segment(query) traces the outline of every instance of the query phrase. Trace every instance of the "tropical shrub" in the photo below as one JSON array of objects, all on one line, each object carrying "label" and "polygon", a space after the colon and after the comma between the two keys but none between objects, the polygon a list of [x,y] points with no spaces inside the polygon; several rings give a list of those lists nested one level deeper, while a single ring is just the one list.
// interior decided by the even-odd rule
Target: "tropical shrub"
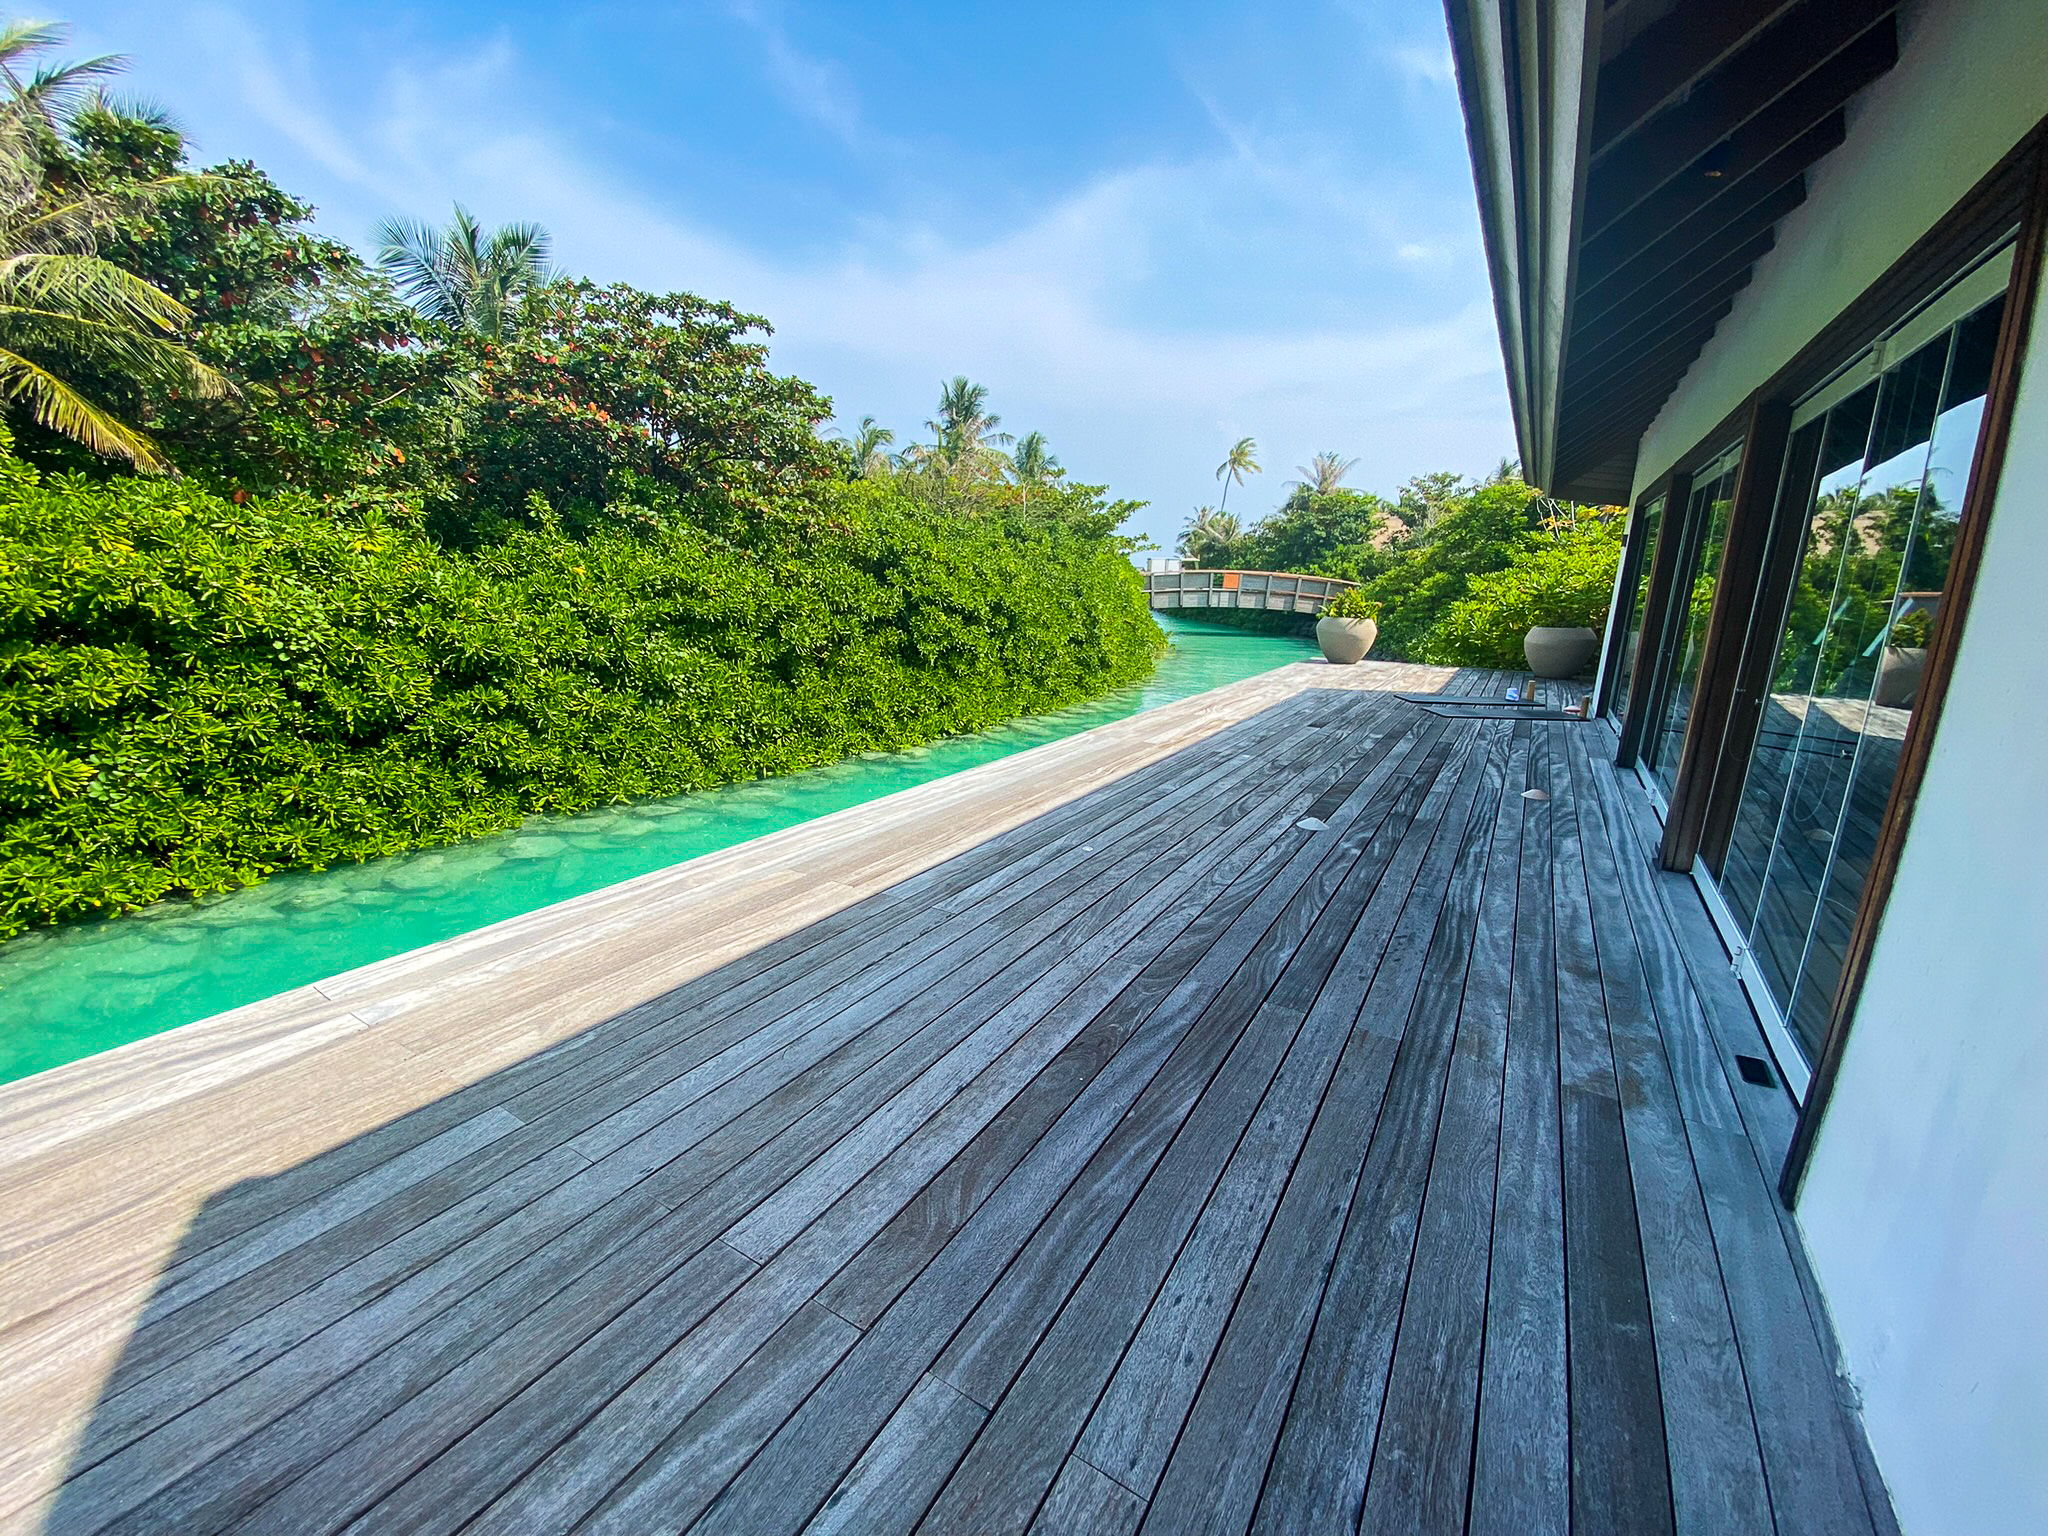
[{"label": "tropical shrub", "polygon": [[454,487],[434,526],[454,543],[492,536],[505,522],[525,520],[535,493],[546,497],[574,531],[612,519],[680,516],[725,533],[739,533],[770,513],[779,495],[836,475],[841,461],[814,429],[831,414],[828,401],[802,380],[775,375],[766,368],[765,320],[686,294],[651,295],[627,286],[564,281],[529,295],[520,326],[499,343],[466,337],[461,345],[477,349],[477,403],[466,413],[463,437],[451,457]]},{"label": "tropical shrub", "polygon": [[1522,535],[1505,568],[1471,577],[1463,597],[1450,604],[1442,619],[1417,646],[1415,659],[1440,664],[1514,668],[1524,665],[1522,640],[1529,629],[1540,625],[1603,628],[1621,548],[1620,519],[1586,519],[1556,532]]},{"label": "tropical shrub", "polygon": [[1351,601],[1374,608],[1380,631],[1375,653],[1391,659],[1443,664],[1519,666],[1521,636],[1533,623],[1602,624],[1620,550],[1620,524],[1612,510],[1574,507],[1544,499],[1508,465],[1476,484],[1444,472],[1417,476],[1391,500],[1335,484],[1348,464],[1334,455],[1319,455],[1326,488],[1298,482],[1280,507],[1242,534],[1247,564],[1337,577],[1359,583]]},{"label": "tropical shrub", "polygon": [[529,522],[474,550],[451,550],[373,502],[350,510],[296,493],[236,501],[187,482],[40,474],[0,439],[0,931],[245,884],[278,870],[367,857],[501,829],[527,815],[678,792],[981,728],[1133,680],[1150,668],[1159,642],[1137,576],[1117,544],[1058,525],[939,515],[886,482],[827,483],[742,545],[684,519],[619,520],[572,538],[538,495]]},{"label": "tropical shrub", "polygon": [[1381,603],[1368,599],[1355,587],[1340,592],[1323,604],[1320,613],[1322,617],[1377,620],[1382,610]]},{"label": "tropical shrub", "polygon": [[[65,144],[67,181],[125,211],[97,240],[101,256],[156,286],[190,311],[189,344],[237,387],[212,397],[147,389],[116,376],[99,380],[100,390],[143,424],[179,470],[223,489],[259,493],[290,489],[351,498],[453,489],[444,461],[458,434],[472,359],[432,342],[436,334],[347,246],[311,232],[312,206],[284,192],[260,169],[244,161],[189,174],[181,136],[162,123],[97,109],[79,114]],[[15,419],[22,453],[45,467],[101,468],[86,456]]]}]

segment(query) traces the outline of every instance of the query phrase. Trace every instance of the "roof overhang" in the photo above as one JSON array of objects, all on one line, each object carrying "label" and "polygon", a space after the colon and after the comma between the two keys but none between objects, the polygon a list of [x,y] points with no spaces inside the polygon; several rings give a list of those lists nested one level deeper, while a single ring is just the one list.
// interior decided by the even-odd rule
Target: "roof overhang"
[{"label": "roof overhang", "polygon": [[1524,475],[1553,495],[1610,503],[1628,499],[1637,443],[1773,243],[1776,222],[1805,199],[1807,167],[1844,140],[1846,103],[1897,61],[1896,0],[1445,0]]}]

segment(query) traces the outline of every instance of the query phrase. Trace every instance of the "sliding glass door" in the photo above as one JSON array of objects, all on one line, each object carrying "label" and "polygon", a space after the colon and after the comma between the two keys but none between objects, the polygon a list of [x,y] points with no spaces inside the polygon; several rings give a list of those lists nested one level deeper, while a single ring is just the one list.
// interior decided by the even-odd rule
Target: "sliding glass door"
[{"label": "sliding glass door", "polygon": [[2008,261],[1985,266],[1795,413],[1776,516],[1798,520],[1798,570],[1778,623],[1776,665],[1728,848],[1713,884],[1745,980],[1776,1034],[1795,1088],[1819,1055],[1925,662],[1928,631],[1940,607],[1989,380]]},{"label": "sliding glass door", "polygon": [[1666,501],[1661,495],[1643,504],[1634,514],[1629,528],[1625,556],[1627,567],[1620,589],[1619,608],[1614,617],[1622,637],[1611,664],[1614,669],[1609,709],[1618,719],[1629,710],[1633,676],[1639,653],[1652,570],[1652,556]]},{"label": "sliding glass door", "polygon": [[1677,576],[1667,595],[1658,656],[1645,697],[1635,702],[1645,711],[1643,728],[1638,737],[1639,771],[1665,804],[1670,801],[1700,673],[1708,625],[1725,542],[1741,448],[1737,444],[1696,474],[1679,522],[1667,529],[1667,536],[1681,539]]}]

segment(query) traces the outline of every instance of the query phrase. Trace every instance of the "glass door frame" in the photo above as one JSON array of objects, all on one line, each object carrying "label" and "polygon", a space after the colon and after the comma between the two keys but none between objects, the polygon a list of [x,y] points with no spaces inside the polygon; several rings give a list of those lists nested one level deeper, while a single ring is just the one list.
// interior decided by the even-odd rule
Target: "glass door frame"
[{"label": "glass door frame", "polygon": [[1807,1097],[1814,1073],[1773,995],[1751,949],[1749,938],[1722,897],[1716,879],[1708,872],[1704,860],[1695,859],[1689,875],[1729,955],[1730,966],[1756,1016],[1781,1077],[1794,1100],[1803,1103]]},{"label": "glass door frame", "polygon": [[1645,527],[1653,516],[1660,530],[1669,506],[1669,477],[1638,497],[1631,511],[1605,631],[1600,666],[1595,685],[1598,717],[1611,714],[1630,658],[1625,656],[1629,629],[1641,616],[1637,610],[1648,605],[1649,593],[1638,594],[1650,565],[1650,553],[1656,542],[1656,535]]},{"label": "glass door frame", "polygon": [[[1786,483],[1792,437],[1838,404],[1882,378],[1895,364],[1944,334],[1982,306],[2011,291],[2012,245],[2004,244],[1991,251],[1878,336],[1852,360],[1794,406],[1775,484],[1778,517],[1785,495],[1796,494],[1804,501],[1808,491]],[[1779,1071],[1795,1100],[1806,1101],[1820,1065],[1798,1040],[1755,955],[1751,938],[1719,890],[1728,848],[1704,849],[1688,870],[1730,957],[1730,964],[1757,1017]],[[1742,760],[1700,765],[1714,774],[1714,793],[1742,794],[1756,746],[1752,732],[1724,742],[1724,754],[1737,753]],[[1760,637],[1774,656],[1786,618],[1777,606],[1756,601],[1739,637],[1738,653],[1752,648]],[[1800,559],[1804,542],[1791,541],[1774,551],[1781,558]],[[1655,781],[1644,767],[1637,770],[1657,802]],[[1803,529],[1806,519],[1803,506],[1794,518]],[[1739,598],[1740,594],[1716,594],[1717,601]],[[1830,1005],[1839,1014],[1839,998]]]},{"label": "glass door frame", "polygon": [[1667,798],[1646,755],[1646,727],[1654,728],[1668,700],[1678,662],[1674,646],[1685,638],[1683,619],[1698,572],[1695,568],[1701,545],[1713,515],[1712,502],[1700,503],[1699,496],[1730,472],[1739,475],[1748,443],[1740,439],[1700,458],[1685,477],[1683,504],[1674,497],[1665,503],[1659,539],[1660,555],[1671,540],[1671,552],[1646,598],[1645,624],[1639,654],[1642,659],[1630,698],[1633,750],[1631,766],[1662,825],[1670,814]]}]

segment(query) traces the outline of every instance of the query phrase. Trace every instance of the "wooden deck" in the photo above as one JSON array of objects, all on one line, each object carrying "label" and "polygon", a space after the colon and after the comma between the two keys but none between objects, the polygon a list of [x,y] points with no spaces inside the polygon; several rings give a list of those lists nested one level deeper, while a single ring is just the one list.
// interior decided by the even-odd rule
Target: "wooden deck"
[{"label": "wooden deck", "polygon": [[[1648,866],[1651,830],[1607,766],[1607,728],[1404,701],[1443,676],[1301,667],[1247,719],[1219,716],[1142,765],[512,1060],[453,995],[427,1010],[492,1064],[380,1116],[362,1037],[140,1109],[133,1074],[80,1079],[64,1098],[97,1128],[79,1141],[0,1143],[0,1399],[7,1425],[0,1522],[72,1536],[95,1531],[1302,1532],[1891,1532],[1791,1227],[1769,1190],[1792,1118],[1782,1090],[1744,1082],[1733,1058],[1762,1049],[1688,884]],[[281,1158],[296,1117],[362,1093],[364,1126]],[[269,1170],[171,1199],[212,1136],[220,1167]],[[1493,691],[1500,679],[1464,673],[1449,690]],[[472,990],[502,997],[506,960]]]}]

